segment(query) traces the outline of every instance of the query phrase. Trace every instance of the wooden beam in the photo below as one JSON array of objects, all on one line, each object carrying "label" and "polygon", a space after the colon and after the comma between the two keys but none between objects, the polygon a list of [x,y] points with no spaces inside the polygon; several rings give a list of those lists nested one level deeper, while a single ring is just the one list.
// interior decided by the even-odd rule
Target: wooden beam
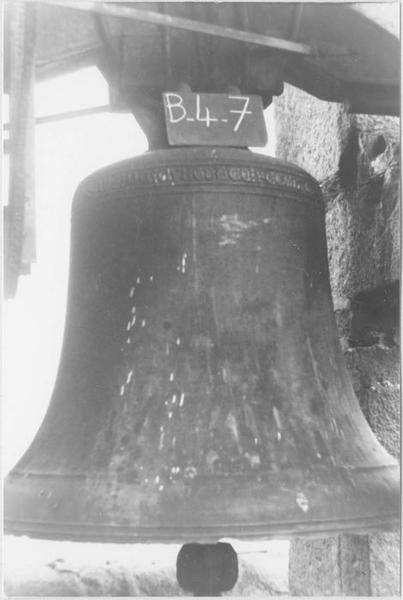
[{"label": "wooden beam", "polygon": [[71,0],[42,0],[46,4],[50,4],[54,6],[75,9],[85,11],[93,11],[107,16],[132,19],[157,25],[162,25],[166,26],[240,41],[246,43],[279,49],[300,54],[309,55],[313,52],[310,46],[302,43],[298,43],[294,41],[213,24],[186,18],[129,7],[116,4],[111,4],[93,1],[80,0],[80,2],[75,2]]}]

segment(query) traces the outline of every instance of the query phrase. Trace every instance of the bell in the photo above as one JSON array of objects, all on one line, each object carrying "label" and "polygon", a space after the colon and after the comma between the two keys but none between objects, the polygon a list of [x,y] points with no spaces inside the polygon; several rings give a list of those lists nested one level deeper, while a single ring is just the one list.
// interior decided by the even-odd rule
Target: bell
[{"label": "bell", "polygon": [[72,209],[72,255],[66,328],[60,368],[48,412],[34,442],[7,478],[5,493],[5,532],[45,538],[121,542],[215,542],[223,538],[260,539],[367,531],[392,527],[399,518],[399,470],[396,462],[377,441],[359,408],[342,358],[333,312],[328,271],[323,207],[318,184],[306,172],[290,164],[239,149],[204,147],[155,151],[106,168],[90,176],[79,186]]}]

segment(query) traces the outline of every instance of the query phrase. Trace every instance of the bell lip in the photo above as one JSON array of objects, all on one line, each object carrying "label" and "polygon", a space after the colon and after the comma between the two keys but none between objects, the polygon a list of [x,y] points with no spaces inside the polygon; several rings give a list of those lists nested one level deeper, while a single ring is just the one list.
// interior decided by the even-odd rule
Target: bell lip
[{"label": "bell lip", "polygon": [[239,524],[235,526],[227,525],[207,527],[184,527],[182,532],[178,526],[159,528],[145,528],[111,525],[80,523],[64,525],[60,523],[42,523],[30,521],[14,521],[6,520],[4,524],[4,536],[25,536],[31,538],[64,541],[103,543],[169,543],[210,542],[215,543],[221,540],[229,538],[241,541],[266,541],[276,539],[311,538],[320,538],[343,534],[365,534],[394,531],[400,526],[400,515],[391,514],[387,515],[329,521],[293,522],[270,524]]},{"label": "bell lip", "polygon": [[[246,513],[240,518],[236,508],[229,514],[224,505],[216,507],[214,520],[206,523],[192,517],[198,509],[203,510],[211,500],[211,488],[206,487],[204,497],[189,507],[187,517],[181,512],[172,516],[172,520],[161,517],[161,507],[156,506],[144,520],[142,524],[131,514],[106,514],[103,519],[94,518],[90,511],[82,511],[83,506],[77,506],[75,516],[71,501],[80,498],[80,488],[76,487],[73,479],[64,477],[64,488],[59,488],[59,494],[66,497],[69,510],[58,518],[40,505],[35,505],[36,492],[46,488],[45,480],[49,481],[49,476],[35,477],[36,483],[27,497],[19,483],[24,481],[25,477],[12,471],[6,480],[6,493],[4,533],[8,535],[25,535],[36,538],[80,541],[132,543],[157,543],[197,541],[202,542],[215,542],[226,537],[248,540],[261,540],[311,536],[322,537],[344,533],[367,533],[373,531],[393,530],[400,523],[400,487],[398,483],[399,468],[396,463],[367,469],[354,468],[358,477],[352,483],[350,490],[361,490],[361,482],[367,482],[366,489],[350,498],[349,503],[356,507],[363,503],[361,513],[347,511],[340,486],[334,488],[333,496],[338,502],[332,514],[314,514],[315,505],[308,511],[299,505],[305,515],[289,512],[291,499],[294,509],[296,488],[290,491],[290,497],[283,500],[287,509],[282,515],[268,512],[259,514],[258,510]],[[379,482],[383,480],[387,472],[392,472],[388,487],[382,491],[382,502],[377,489]],[[335,482],[345,480],[333,470],[331,476]],[[126,496],[134,499],[132,484],[130,483]],[[264,505],[270,506],[265,493],[263,500]],[[248,487],[241,483],[241,487],[244,491]],[[373,505],[370,499],[373,495],[375,501]],[[238,498],[241,503],[246,499]]]}]

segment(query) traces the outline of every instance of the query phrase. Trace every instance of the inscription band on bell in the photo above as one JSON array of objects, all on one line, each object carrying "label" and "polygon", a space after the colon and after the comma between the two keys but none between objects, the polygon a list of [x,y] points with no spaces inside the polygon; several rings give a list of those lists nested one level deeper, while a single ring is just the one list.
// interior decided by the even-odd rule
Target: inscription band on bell
[{"label": "inscription band on bell", "polygon": [[97,180],[89,178],[83,185],[82,193],[101,193],[107,190],[120,190],[132,185],[141,186],[175,186],[176,184],[213,183],[251,184],[255,186],[270,186],[277,185],[292,190],[308,194],[317,193],[318,189],[316,185],[306,181],[306,176],[301,178],[286,172],[246,166],[201,165],[195,166],[179,166],[171,167],[139,168],[122,172],[110,172]]}]

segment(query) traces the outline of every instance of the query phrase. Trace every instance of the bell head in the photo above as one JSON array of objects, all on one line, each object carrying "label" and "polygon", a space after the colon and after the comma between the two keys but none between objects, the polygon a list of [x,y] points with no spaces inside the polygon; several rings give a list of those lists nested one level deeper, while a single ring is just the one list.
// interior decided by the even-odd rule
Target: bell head
[{"label": "bell head", "polygon": [[257,539],[367,531],[392,525],[399,516],[399,470],[395,460],[380,446],[363,417],[346,372],[335,326],[329,283],[323,208],[319,187],[308,174],[293,165],[241,150],[205,147],[156,151],[109,167],[87,178],[79,187],[73,204],[70,284],[65,335],[59,373],[47,415],[33,443],[7,479],[5,494],[6,532],[49,538],[112,541],[214,542],[223,537]]}]

